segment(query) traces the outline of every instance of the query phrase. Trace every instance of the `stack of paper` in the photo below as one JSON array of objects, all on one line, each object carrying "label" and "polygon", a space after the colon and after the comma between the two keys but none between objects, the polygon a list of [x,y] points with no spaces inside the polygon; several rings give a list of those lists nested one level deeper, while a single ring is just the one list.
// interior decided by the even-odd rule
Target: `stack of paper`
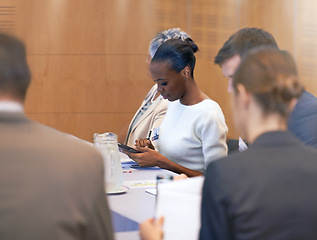
[{"label": "stack of paper", "polygon": [[202,188],[204,177],[197,177],[179,181],[164,183],[158,185],[157,202],[156,217],[164,216],[164,240],[173,240],[178,239],[187,240],[185,239],[193,240],[198,239],[200,227],[201,205]]}]

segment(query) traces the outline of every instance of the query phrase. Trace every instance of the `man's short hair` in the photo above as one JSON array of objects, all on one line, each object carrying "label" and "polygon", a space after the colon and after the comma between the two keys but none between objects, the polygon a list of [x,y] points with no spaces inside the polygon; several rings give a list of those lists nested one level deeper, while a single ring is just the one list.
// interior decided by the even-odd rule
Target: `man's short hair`
[{"label": "man's short hair", "polygon": [[228,59],[229,59],[238,53],[242,58],[250,49],[263,46],[278,49],[278,46],[274,38],[271,34],[267,32],[262,29],[256,28],[243,28],[238,31],[229,37],[229,39],[225,42],[223,46],[219,51],[215,58],[214,63],[220,65],[221,65]]},{"label": "man's short hair", "polygon": [[24,101],[26,94],[27,90],[31,80],[31,76],[29,68],[26,59],[26,53],[24,45],[21,41],[14,37],[0,32],[0,94],[8,94],[20,100]]}]

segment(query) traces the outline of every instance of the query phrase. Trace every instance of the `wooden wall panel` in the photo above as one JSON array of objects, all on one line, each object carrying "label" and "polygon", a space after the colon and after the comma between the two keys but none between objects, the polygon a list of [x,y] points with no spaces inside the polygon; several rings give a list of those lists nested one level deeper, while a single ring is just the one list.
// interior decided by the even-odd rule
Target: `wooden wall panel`
[{"label": "wooden wall panel", "polygon": [[69,0],[65,1],[57,0],[29,0],[31,1],[17,0],[17,28],[19,36],[27,43],[28,54],[100,54],[105,52],[105,40],[106,32],[110,32],[105,23],[111,9],[109,5],[110,1],[94,0],[85,1]]},{"label": "wooden wall panel", "polygon": [[153,82],[146,74],[145,60],[150,40],[157,32],[173,27],[180,27],[191,35],[200,48],[197,58],[195,77],[201,89],[219,103],[224,112],[229,130],[229,137],[238,137],[239,133],[234,129],[231,112],[230,96],[227,92],[227,81],[222,75],[221,69],[213,64],[213,58],[226,39],[235,31],[243,27],[261,27],[273,34],[281,48],[291,51],[296,57],[302,78],[308,90],[317,95],[316,68],[317,47],[315,43],[317,39],[315,14],[317,7],[313,0],[197,0],[84,0],[80,1],[74,0],[0,0],[0,29],[12,32],[22,38],[26,43],[29,62],[32,71],[33,79],[27,98],[25,109],[28,116],[43,123],[90,141],[93,132],[113,131],[117,132],[133,115]]},{"label": "wooden wall panel", "polygon": [[154,1],[144,0],[105,0],[110,3],[110,13],[106,17],[105,25],[107,30],[105,38],[106,46],[106,53],[113,54],[146,54],[148,49],[149,43],[151,39],[157,31],[155,27]]},{"label": "wooden wall panel", "polygon": [[143,0],[118,0],[114,1],[104,0],[92,0],[86,1],[69,0],[65,1],[55,0],[32,0],[29,2],[19,0],[18,9],[18,20],[24,23],[20,25],[19,32],[28,44],[29,53],[34,54],[39,53],[68,54],[146,54],[150,38],[157,32],[153,26],[153,1]]},{"label": "wooden wall panel", "polygon": [[172,0],[174,1],[166,0],[155,0],[154,3],[155,23],[156,32],[166,30],[172,28],[178,27],[180,28],[189,34],[191,34],[190,21],[191,0]]},{"label": "wooden wall panel", "polygon": [[7,0],[1,0],[0,3],[0,30],[1,32],[5,32],[11,34],[16,34],[16,2],[12,0],[13,1]]},{"label": "wooden wall panel", "polygon": [[260,0],[239,0],[239,6],[238,13],[239,28],[248,27],[257,27],[262,28],[272,34],[276,40],[281,50],[282,49],[287,50],[294,54],[294,23],[296,15],[294,11],[294,1],[284,0],[268,0],[264,1]]},{"label": "wooden wall panel", "polygon": [[129,112],[136,107],[134,102],[140,103],[147,91],[154,83],[146,74],[145,60],[143,55],[130,55],[126,56],[116,55],[112,56],[106,55],[54,55],[50,56],[40,55],[31,55],[28,60],[33,74],[33,78],[26,103],[26,111],[34,113],[47,112],[47,113],[92,112]]},{"label": "wooden wall panel", "polygon": [[317,18],[316,14],[317,10],[317,2],[310,0],[296,0],[296,6],[295,11],[297,16],[294,28],[296,45],[295,46],[295,53],[297,61],[299,72],[302,80],[307,90],[317,96]]},{"label": "wooden wall panel", "polygon": [[118,133],[122,125],[130,118],[130,114],[124,113],[66,113],[62,114],[54,113],[32,113],[27,115],[32,119],[35,119],[40,122],[66,133],[73,135],[77,137],[92,142],[92,137],[95,132],[100,133],[107,132],[111,132]]},{"label": "wooden wall panel", "polygon": [[[92,134],[89,128],[118,131],[122,125],[130,120],[146,94],[154,82],[147,76],[145,62],[149,41],[156,31],[153,26],[152,1],[138,0],[134,1],[124,0],[113,1],[101,0],[82,1],[72,0],[65,1],[55,0],[33,0],[29,1],[17,0],[15,4],[17,13],[16,18],[16,34],[26,42],[29,63],[32,71],[32,83],[27,98],[25,108],[27,115],[36,120],[53,127],[80,137],[86,138]],[[91,126],[92,120],[99,115],[110,121],[96,121]]]},{"label": "wooden wall panel", "polygon": [[146,54],[149,42],[152,36],[156,32],[153,26],[153,5],[152,1],[144,0],[119,0],[115,1],[99,0],[80,1],[74,0],[63,1],[57,0],[33,0],[27,1],[19,0],[17,3],[17,21],[19,22],[18,29],[19,36],[26,41],[29,54]]},{"label": "wooden wall panel", "polygon": [[213,60],[219,49],[223,44],[230,34],[236,30],[236,5],[237,5],[235,0],[226,0],[222,1],[214,0],[197,0],[192,2],[191,15],[191,23],[192,35],[199,46],[200,46],[201,50],[198,56],[201,59],[214,62]]}]

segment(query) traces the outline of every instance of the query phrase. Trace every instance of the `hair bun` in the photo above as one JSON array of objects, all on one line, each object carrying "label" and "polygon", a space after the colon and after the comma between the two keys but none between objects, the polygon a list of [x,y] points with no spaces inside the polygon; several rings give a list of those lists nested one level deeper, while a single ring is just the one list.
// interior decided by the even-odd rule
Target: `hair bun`
[{"label": "hair bun", "polygon": [[194,53],[198,51],[199,49],[197,45],[195,43],[191,38],[187,38],[184,40],[185,42],[186,43],[192,48]]},{"label": "hair bun", "polygon": [[265,48],[261,47],[256,49],[252,49],[242,60],[233,78],[233,86],[237,92],[236,84],[242,84],[255,98],[262,108],[264,114],[274,113],[275,112],[284,117],[289,116],[291,110],[293,100],[295,100],[299,98],[303,91],[303,87],[299,81],[299,77],[297,71],[296,64],[293,58],[288,52],[270,48]]},{"label": "hair bun", "polygon": [[281,101],[286,103],[291,101],[294,98],[299,98],[301,95],[304,89],[302,85],[300,84],[298,80],[298,76],[290,76],[286,77],[286,76],[279,75],[278,74],[276,83],[273,85],[272,90],[275,95],[280,97]]}]

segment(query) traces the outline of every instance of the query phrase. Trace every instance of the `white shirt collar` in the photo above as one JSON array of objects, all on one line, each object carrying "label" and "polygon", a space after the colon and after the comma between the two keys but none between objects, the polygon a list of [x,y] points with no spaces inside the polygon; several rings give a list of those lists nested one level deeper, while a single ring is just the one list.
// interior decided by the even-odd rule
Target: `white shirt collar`
[{"label": "white shirt collar", "polygon": [[0,111],[3,112],[24,112],[24,110],[23,105],[17,102],[9,101],[0,101]]}]

